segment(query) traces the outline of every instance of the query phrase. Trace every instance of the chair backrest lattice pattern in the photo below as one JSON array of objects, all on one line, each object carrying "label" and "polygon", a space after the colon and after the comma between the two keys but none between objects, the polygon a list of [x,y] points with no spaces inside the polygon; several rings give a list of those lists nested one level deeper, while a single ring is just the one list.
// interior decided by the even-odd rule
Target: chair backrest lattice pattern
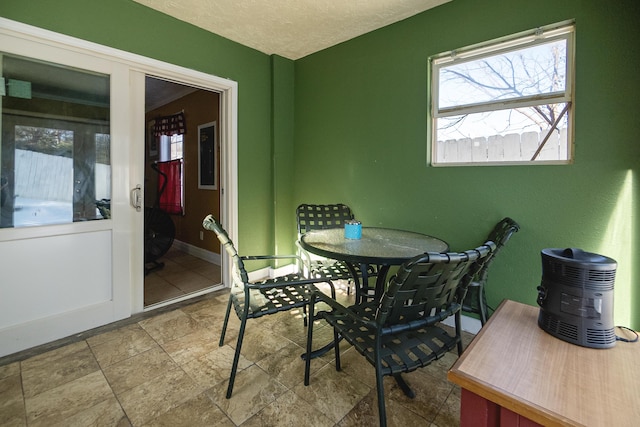
[{"label": "chair backrest lattice pattern", "polygon": [[355,218],[349,206],[343,204],[300,204],[296,210],[298,234],[300,236],[311,230],[334,228],[342,228],[346,222]]},{"label": "chair backrest lattice pattern", "polygon": [[514,220],[508,217],[506,217],[499,221],[486,239],[495,242],[496,248],[488,258],[484,264],[483,267],[477,275],[476,280],[483,283],[486,282],[489,266],[494,260],[497,254],[509,240],[514,233],[519,231],[520,227]]},{"label": "chair backrest lattice pattern", "polygon": [[381,300],[376,318],[378,325],[390,328],[392,333],[403,327],[413,329],[421,323],[428,325],[444,319],[457,311],[461,302],[457,299],[465,293],[462,289],[467,285],[496,247],[495,242],[487,241],[485,244],[475,249],[459,253],[427,253],[414,258],[401,266],[397,274],[389,280],[387,289]]},{"label": "chair backrest lattice pattern", "polygon": [[464,297],[462,310],[468,313],[478,314],[482,325],[485,324],[489,316],[489,312],[490,308],[487,304],[485,292],[485,286],[487,279],[490,265],[495,260],[496,256],[510,239],[513,234],[519,231],[520,227],[513,219],[506,217],[497,223],[489,234],[487,239],[495,242],[496,248],[487,259],[482,267],[473,277],[468,287],[468,291]]}]

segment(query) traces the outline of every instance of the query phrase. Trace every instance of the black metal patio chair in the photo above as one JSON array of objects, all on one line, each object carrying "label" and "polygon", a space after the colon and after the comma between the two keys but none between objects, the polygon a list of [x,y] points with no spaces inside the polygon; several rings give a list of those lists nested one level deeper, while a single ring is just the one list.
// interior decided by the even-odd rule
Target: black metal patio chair
[{"label": "black metal patio chair", "polygon": [[462,312],[478,314],[483,327],[489,318],[489,308],[486,301],[485,288],[488,276],[488,270],[497,255],[515,232],[518,232],[520,228],[519,224],[509,217],[506,217],[499,221],[487,237],[487,240],[493,241],[497,247],[485,262],[482,269],[477,273],[469,285],[462,306]]},{"label": "black metal patio chair", "polygon": [[[354,215],[350,207],[344,204],[339,203],[337,204],[301,204],[297,207],[296,212],[298,239],[296,243],[298,254],[302,262],[301,268],[308,277],[321,278],[326,278],[332,280],[347,280],[349,285],[354,278],[346,263],[339,261],[325,258],[309,253],[302,248],[299,243],[300,237],[308,231],[315,230],[333,228],[343,228],[346,221],[354,220]],[[376,267],[371,266],[368,271],[368,277],[376,277]],[[360,276],[359,267],[354,265],[355,272]],[[346,289],[350,292],[350,286]]]},{"label": "black metal patio chair", "polygon": [[[269,315],[296,308],[302,308],[304,313],[309,302],[312,291],[311,284],[324,282],[330,285],[332,298],[336,297],[333,283],[328,278],[308,278],[299,273],[295,273],[259,281],[250,282],[245,265],[245,261],[257,261],[285,259],[293,261],[298,261],[297,255],[278,255],[240,256],[228,235],[221,225],[212,215],[208,215],[203,221],[203,228],[214,232],[227,253],[231,259],[231,271],[232,282],[220,339],[219,346],[223,346],[232,306],[241,322],[226,395],[227,399],[231,397],[242,346],[247,320]],[[307,325],[307,319],[305,315],[303,324]]]},{"label": "black metal patio chair", "polygon": [[[383,376],[394,376],[405,392],[410,395],[410,390],[400,375],[428,365],[457,346],[458,354],[462,353],[460,318],[460,300],[464,297],[465,289],[472,277],[481,267],[485,259],[496,247],[493,242],[487,242],[478,248],[459,253],[427,253],[416,257],[402,264],[397,273],[389,279],[387,288],[380,301],[361,302],[347,308],[318,291],[313,292],[310,305],[307,344],[307,354],[311,354],[314,319],[323,318],[333,327],[335,342],[341,337],[351,344],[375,368],[380,426],[386,426],[386,415],[384,397]],[[455,315],[455,332],[451,335],[437,324],[451,315]],[[306,357],[304,384],[309,386],[309,378],[311,357]],[[341,370],[339,346],[335,346],[335,356],[336,370]],[[315,313],[316,305],[320,301],[330,306],[330,311],[322,310]]]}]

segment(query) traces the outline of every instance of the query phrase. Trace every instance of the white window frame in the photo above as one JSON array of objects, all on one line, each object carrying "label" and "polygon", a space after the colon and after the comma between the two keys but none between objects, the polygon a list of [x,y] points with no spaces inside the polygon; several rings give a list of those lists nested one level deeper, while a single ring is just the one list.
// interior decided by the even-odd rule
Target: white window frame
[{"label": "white window frame", "polygon": [[[430,110],[430,146],[428,162],[433,166],[470,166],[489,165],[487,166],[521,164],[569,164],[573,162],[573,128],[575,57],[575,25],[573,21],[566,21],[495,40],[439,54],[429,58],[430,66],[431,95]],[[447,117],[550,104],[566,104],[566,112],[560,116],[567,115],[567,159],[549,160],[531,159],[495,161],[438,161],[438,150],[437,119]],[[492,101],[464,104],[439,108],[440,70],[445,67],[460,63],[472,61],[550,42],[555,40],[566,40],[566,51],[565,90],[554,92]]]},{"label": "white window frame", "polygon": [[[184,158],[184,134],[174,134],[172,135],[161,135],[159,138],[159,161],[162,162],[177,160],[182,160],[180,183],[180,193],[182,210],[184,216],[185,198],[185,181]],[[181,155],[177,155],[178,150]],[[179,150],[176,147],[179,146]]]},{"label": "white window frame", "polygon": [[184,147],[184,138],[182,134],[176,134],[172,135],[161,135],[159,138],[159,161],[169,161],[173,160],[182,159],[183,155],[178,156],[173,154],[178,150],[173,148],[179,145],[181,146],[180,153],[183,153]]}]

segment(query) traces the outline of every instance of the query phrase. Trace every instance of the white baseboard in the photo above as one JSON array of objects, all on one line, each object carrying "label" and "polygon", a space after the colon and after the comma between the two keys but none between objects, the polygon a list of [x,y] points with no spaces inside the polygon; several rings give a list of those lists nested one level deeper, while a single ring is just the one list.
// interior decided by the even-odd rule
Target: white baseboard
[{"label": "white baseboard", "polygon": [[290,264],[277,268],[267,267],[249,272],[248,273],[249,279],[250,281],[263,279],[269,277],[267,278],[272,278],[282,276],[293,273],[297,272],[297,266],[294,264]]},{"label": "white baseboard", "polygon": [[174,240],[173,245],[178,249],[184,252],[199,258],[217,265],[221,265],[221,258],[220,254],[209,251],[178,240]]},{"label": "white baseboard", "polygon": [[[461,315],[461,327],[463,331],[468,332],[475,335],[479,332],[482,326],[480,320],[475,318],[464,315]],[[450,316],[442,322],[444,324],[448,326],[455,327],[455,323],[454,316]]]}]

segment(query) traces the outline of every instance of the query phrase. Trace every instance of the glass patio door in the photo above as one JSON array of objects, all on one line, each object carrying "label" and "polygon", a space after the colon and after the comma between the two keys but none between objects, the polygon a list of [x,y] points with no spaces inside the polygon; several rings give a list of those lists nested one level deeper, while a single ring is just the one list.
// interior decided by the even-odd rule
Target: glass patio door
[{"label": "glass patio door", "polygon": [[0,145],[0,261],[0,357],[8,354],[127,317],[131,315],[133,255],[130,243],[138,232],[135,224],[139,213],[130,205],[130,179],[128,166],[133,149],[130,144],[131,125],[130,78],[130,68],[91,54],[0,34],[0,102],[1,122]]}]

